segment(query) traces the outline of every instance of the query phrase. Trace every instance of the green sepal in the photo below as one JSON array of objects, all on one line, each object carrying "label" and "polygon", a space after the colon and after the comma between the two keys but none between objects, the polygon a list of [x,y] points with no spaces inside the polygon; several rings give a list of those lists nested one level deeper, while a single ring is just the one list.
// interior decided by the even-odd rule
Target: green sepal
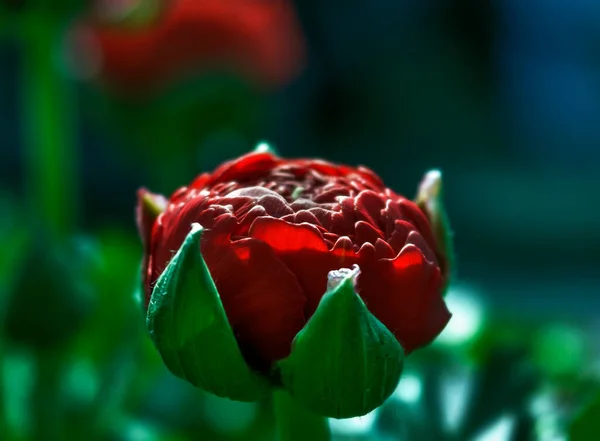
[{"label": "green sepal", "polygon": [[331,271],[330,277],[342,277],[323,296],[315,313],[295,338],[290,356],[278,363],[283,384],[292,397],[312,411],[320,415],[335,418],[350,418],[364,415],[381,405],[397,387],[403,367],[404,351],[395,337],[368,309],[354,288],[354,282],[359,270],[356,266],[354,270]]},{"label": "green sepal", "polygon": [[445,280],[444,293],[446,292],[455,269],[454,268],[455,260],[454,255],[453,236],[448,216],[443,203],[443,192],[442,175],[440,170],[434,169],[426,173],[419,186],[415,202],[419,207],[427,216],[430,222],[435,238],[437,244],[441,270]]},{"label": "green sepal", "polygon": [[155,345],[168,369],[175,375],[188,381],[192,384],[216,395],[238,401],[257,401],[270,392],[270,386],[266,379],[251,370],[243,358],[228,320],[219,295],[200,250],[200,241],[203,231],[202,225],[195,223],[179,249],[158,279],[153,291],[147,313],[147,326]]}]

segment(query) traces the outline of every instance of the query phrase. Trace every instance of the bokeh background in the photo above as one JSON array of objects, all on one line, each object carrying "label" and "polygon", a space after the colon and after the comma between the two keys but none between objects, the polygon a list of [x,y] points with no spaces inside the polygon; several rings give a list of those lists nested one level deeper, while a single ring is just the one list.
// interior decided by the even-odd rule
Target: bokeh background
[{"label": "bokeh background", "polygon": [[412,197],[424,172],[434,167],[443,170],[446,206],[455,234],[457,277],[447,297],[455,318],[436,343],[411,357],[397,392],[378,411],[358,419],[330,422],[337,440],[600,440],[600,12],[600,3],[592,0],[329,0],[120,0],[0,0],[0,440],[97,440],[274,440],[270,403],[243,404],[208,396],[167,373],[145,332],[144,315],[134,299],[142,250],[133,220],[136,191],[141,185],[167,195],[199,174],[268,140],[284,157],[313,156],[371,167],[396,191]]}]

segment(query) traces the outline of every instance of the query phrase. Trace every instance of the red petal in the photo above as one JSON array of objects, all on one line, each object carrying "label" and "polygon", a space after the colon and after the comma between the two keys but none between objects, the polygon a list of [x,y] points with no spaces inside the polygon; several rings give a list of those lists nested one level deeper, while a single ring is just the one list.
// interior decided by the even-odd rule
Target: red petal
[{"label": "red petal", "polygon": [[218,182],[235,181],[244,181],[259,177],[266,174],[280,162],[276,157],[269,153],[250,153],[233,160],[225,163],[215,170],[212,176],[212,183]]},{"label": "red petal", "polygon": [[342,174],[339,169],[337,165],[326,161],[317,159],[318,160],[303,160],[297,161],[301,164],[308,169],[314,170],[323,175],[328,176],[341,176]]},{"label": "red petal", "polygon": [[201,190],[205,187],[210,180],[211,176],[211,174],[207,173],[202,173],[202,174],[195,178],[193,182],[190,184],[190,188]]},{"label": "red petal", "polygon": [[291,224],[282,220],[268,217],[256,218],[249,231],[249,235],[264,242],[270,246],[276,254],[296,276],[305,293],[307,299],[306,310],[306,317],[312,315],[326,289],[328,271],[345,267],[349,268],[358,259],[353,251],[338,250],[339,252],[330,252],[317,227],[309,224]]},{"label": "red petal", "polygon": [[254,205],[248,212],[242,216],[238,216],[237,218],[239,225],[235,230],[234,234],[237,236],[247,236],[249,228],[257,217],[266,216],[266,212],[264,207],[258,205]]},{"label": "red petal", "polygon": [[341,253],[342,250],[346,252],[351,252],[354,248],[354,244],[350,238],[346,236],[342,236],[336,239],[336,241],[332,248],[332,251],[335,252]]},{"label": "red petal", "polygon": [[408,222],[401,220],[396,220],[394,224],[394,229],[389,238],[388,242],[397,254],[400,252],[406,243],[409,233],[414,230],[414,226]]},{"label": "red petal", "polygon": [[406,199],[404,199],[400,202],[399,207],[403,215],[403,218],[413,223],[418,230],[429,245],[432,250],[436,250],[436,244],[430,224],[426,216],[415,203]]},{"label": "red petal", "polygon": [[378,259],[390,259],[395,258],[396,254],[392,248],[388,243],[381,239],[377,239],[374,244],[376,253]]},{"label": "red petal", "polygon": [[341,214],[321,207],[315,207],[307,210],[314,215],[318,219],[320,224],[326,229],[331,232],[335,231],[334,226],[343,224],[344,220]]},{"label": "red petal", "polygon": [[318,203],[335,203],[337,197],[341,196],[350,197],[351,195],[350,189],[344,185],[339,184],[337,185],[331,185],[331,187],[327,189],[324,188],[323,191],[314,197],[313,200]]},{"label": "red petal", "polygon": [[255,239],[248,238],[226,245],[211,243],[210,239],[202,242],[202,251],[241,349],[248,361],[256,368],[267,368],[271,362],[287,357],[291,349],[292,340],[305,323],[304,308],[306,300],[294,275],[275,255],[268,245]]},{"label": "red petal", "polygon": [[383,234],[370,224],[364,221],[360,221],[355,224],[355,238],[357,245],[361,245],[367,242],[374,244],[379,239],[383,239]]},{"label": "red petal", "polygon": [[306,210],[302,210],[297,212],[293,215],[293,222],[289,223],[307,223],[312,224],[318,226],[322,226],[319,220],[315,215],[315,214],[310,211]]},{"label": "red petal", "polygon": [[385,200],[378,194],[372,191],[366,190],[368,191],[362,191],[356,198],[354,203],[356,212],[356,219],[365,221],[380,230],[380,226],[382,217],[382,213],[385,207]]},{"label": "red petal", "polygon": [[157,263],[157,259],[156,257],[157,253],[160,249],[160,245],[162,241],[163,231],[163,226],[161,221],[164,214],[157,219],[152,229],[151,239],[149,244],[147,266],[145,270],[143,268],[143,283],[145,290],[145,308],[149,304],[155,282],[166,266],[166,262]]},{"label": "red petal", "polygon": [[420,232],[414,230],[409,233],[407,237],[406,244],[412,244],[416,246],[423,254],[426,259],[431,262],[437,263],[437,259],[433,251],[423,237]]},{"label": "red petal", "polygon": [[307,250],[313,250],[319,252],[327,252],[328,248],[325,243],[318,229],[313,225],[305,223],[299,224],[292,224],[282,220],[269,217],[260,217],[255,220],[250,229],[249,236],[259,239],[269,244],[276,250],[281,253],[300,252]]},{"label": "red petal", "polygon": [[363,265],[357,281],[358,291],[372,313],[393,332],[407,353],[432,341],[444,328],[451,316],[441,295],[442,280],[439,268],[426,260],[420,250],[413,245],[407,245],[395,260],[383,259],[371,265]]},{"label": "red petal", "polygon": [[382,189],[384,188],[384,184],[381,178],[374,172],[370,169],[364,166],[358,166],[357,171],[362,177],[366,179],[373,185]]}]

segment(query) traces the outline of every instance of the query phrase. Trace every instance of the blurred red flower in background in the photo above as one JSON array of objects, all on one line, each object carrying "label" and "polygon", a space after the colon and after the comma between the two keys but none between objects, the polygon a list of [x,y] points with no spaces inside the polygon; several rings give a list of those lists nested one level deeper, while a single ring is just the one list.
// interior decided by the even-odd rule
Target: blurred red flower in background
[{"label": "blurred red flower in background", "polygon": [[443,298],[445,256],[440,252],[427,215],[413,202],[386,188],[379,177],[366,168],[337,165],[320,160],[286,160],[268,153],[253,153],[222,165],[213,172],[200,175],[187,187],[180,188],[168,200],[143,190],[139,192],[138,224],[145,247],[143,278],[147,307],[155,282],[189,232],[192,223],[200,223],[206,230],[201,242],[201,251],[217,288],[230,323],[245,357],[262,365],[284,358],[290,353],[292,341],[314,312],[326,290],[329,272],[358,264],[360,268],[356,289],[368,308],[396,337],[407,353],[432,341],[442,330],[451,317]]},{"label": "blurred red flower in background", "polygon": [[303,64],[304,46],[300,28],[291,5],[284,0],[99,0],[90,17],[76,27],[73,42],[77,68],[123,93],[151,92],[173,81],[211,70],[231,71],[263,86],[277,86],[292,80],[299,72]]}]

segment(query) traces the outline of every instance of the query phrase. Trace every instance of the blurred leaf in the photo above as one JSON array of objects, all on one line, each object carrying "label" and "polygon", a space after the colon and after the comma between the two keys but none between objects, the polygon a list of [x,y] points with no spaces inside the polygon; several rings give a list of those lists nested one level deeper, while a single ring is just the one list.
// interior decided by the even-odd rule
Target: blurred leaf
[{"label": "blurred leaf", "polygon": [[167,181],[168,191],[172,190],[183,180],[190,179],[197,174],[199,166],[199,150],[207,137],[220,132],[232,132],[245,139],[249,146],[259,139],[264,116],[264,108],[258,94],[246,83],[234,76],[208,75],[171,86],[168,90],[156,96],[136,99],[121,97],[89,88],[89,105],[95,109],[95,116],[103,124],[107,124],[120,134],[126,142],[128,152],[137,162]]},{"label": "blurred leaf", "polygon": [[0,248],[0,323],[3,323],[10,291],[11,291],[18,273],[18,269],[21,264],[27,248],[30,233],[27,228],[27,223],[23,217],[14,200],[9,194],[0,192],[0,243],[3,245]]},{"label": "blurred leaf", "polygon": [[13,342],[46,349],[52,346],[66,342],[83,324],[91,312],[95,290],[89,279],[90,270],[96,263],[94,248],[87,238],[74,237],[64,242],[55,242],[37,230],[34,239],[26,250],[25,260],[17,272],[14,286],[11,290],[7,305],[6,318],[3,324],[5,335]]},{"label": "blurred leaf", "polygon": [[562,324],[554,324],[543,328],[536,334],[533,349],[533,357],[540,370],[549,377],[554,380],[563,381],[576,378],[581,375],[583,367],[587,365],[586,337],[583,331],[575,327]]},{"label": "blurred leaf", "polygon": [[377,431],[391,439],[412,440],[443,440],[449,438],[445,404],[443,400],[443,389],[446,385],[449,374],[455,368],[460,367],[460,374],[467,375],[462,366],[457,366],[456,359],[447,351],[429,350],[426,356],[416,353],[407,359],[407,366],[401,378],[397,389],[389,400],[380,408],[376,424]]},{"label": "blurred leaf", "polygon": [[8,0],[12,3],[18,3],[18,8],[13,8],[22,14],[39,14],[46,21],[53,21],[57,19],[66,21],[70,19],[78,13],[85,10],[92,4],[93,0],[53,0],[51,3],[46,0]]},{"label": "blurred leaf", "polygon": [[97,290],[97,305],[91,318],[77,339],[74,352],[77,356],[73,368],[84,374],[79,379],[85,378],[96,383],[90,400],[81,401],[82,396],[75,383],[68,389],[69,403],[68,415],[74,439],[78,439],[76,434],[83,436],[91,426],[95,432],[103,433],[114,424],[114,419],[125,409],[138,408],[140,399],[156,380],[156,374],[160,372],[161,362],[145,330],[143,311],[134,295],[139,284],[142,249],[141,243],[133,231],[107,228],[97,233],[99,263],[91,278]]},{"label": "blurred leaf", "polygon": [[512,317],[497,317],[498,316],[489,319],[484,328],[476,337],[470,349],[470,355],[473,360],[478,363],[485,363],[488,358],[491,348],[500,347],[498,346],[519,348],[524,351],[529,350],[536,333],[543,324],[532,320],[519,320]]},{"label": "blurred leaf", "polygon": [[537,379],[536,372],[526,358],[526,353],[521,349],[513,347],[498,346],[490,349],[486,362],[479,368],[471,397],[469,398],[464,420],[459,431],[459,439],[468,439],[476,434],[481,430],[493,423],[495,419],[507,412],[519,412],[526,407],[528,401],[537,386]]},{"label": "blurred leaf", "polygon": [[[1,438],[10,440],[28,436],[31,430],[32,422],[32,416],[28,408],[28,402],[35,383],[35,360],[32,354],[28,351],[11,351],[3,354],[2,364],[0,366],[0,384],[4,389],[0,398],[5,406],[4,421],[0,421],[4,425],[0,427],[0,433],[7,437]],[[7,431],[2,434],[2,429]],[[8,435],[15,437],[11,439]]]},{"label": "blurred leaf", "polygon": [[81,353],[91,357],[96,362],[104,360],[114,352],[115,347],[123,343],[125,331],[138,326],[143,326],[143,314],[135,300],[134,294],[139,276],[142,249],[138,239],[130,232],[113,229],[108,229],[97,233],[97,250],[99,263],[91,274],[91,280],[97,291],[97,306],[86,327],[78,340],[78,346]]},{"label": "blurred leaf", "polygon": [[569,441],[594,441],[598,439],[600,435],[600,393],[598,393],[591,403],[582,410],[574,419],[570,425],[569,430]]},{"label": "blurred leaf", "polygon": [[536,441],[537,439],[535,435],[535,420],[533,416],[527,412],[523,411],[516,418],[515,424],[510,437],[510,441]]},{"label": "blurred leaf", "polygon": [[113,421],[113,425],[103,441],[188,441],[184,437],[175,433],[169,433],[168,430],[150,422],[138,420],[124,416],[120,416]]}]

